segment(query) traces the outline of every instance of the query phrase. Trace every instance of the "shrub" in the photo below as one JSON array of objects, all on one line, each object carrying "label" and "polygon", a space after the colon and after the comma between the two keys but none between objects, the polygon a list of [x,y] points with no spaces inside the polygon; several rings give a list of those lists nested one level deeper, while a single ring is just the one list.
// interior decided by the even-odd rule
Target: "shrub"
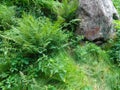
[{"label": "shrub", "polygon": [[[13,73],[17,73],[20,71],[22,71],[26,73],[29,73],[28,67],[29,69],[31,65],[33,65],[35,70],[37,70],[38,67],[35,65],[34,67],[34,64],[36,64],[38,58],[43,57],[43,55],[45,55],[49,57],[53,55],[52,54],[56,55],[59,50],[63,49],[68,40],[68,34],[65,34],[64,31],[61,30],[59,22],[56,22],[52,23],[48,18],[44,17],[42,17],[36,18],[30,15],[24,15],[23,18],[17,19],[18,26],[13,26],[11,30],[4,31],[4,32],[0,34],[1,41],[0,46],[0,67],[0,73],[2,74],[6,74],[8,75],[4,77],[0,77],[0,80],[4,80],[5,77],[5,83],[10,73],[10,75],[12,78],[11,74]],[[39,71],[35,71],[36,74]]]},{"label": "shrub", "polygon": [[58,22],[54,23],[51,23],[49,19],[44,17],[39,17],[41,18],[36,19],[30,15],[25,15],[24,14],[23,19],[19,19],[18,21],[18,25],[20,26],[16,27],[12,27],[14,28],[8,32],[5,32],[7,38],[8,37],[12,39],[10,40],[12,40],[16,43],[20,45],[22,50],[27,53],[28,52],[32,54],[33,53],[41,54],[43,53],[45,54],[52,53],[53,50],[56,51],[59,49],[61,49],[67,41],[68,39],[68,35],[64,33],[65,32],[60,29],[60,26]]}]

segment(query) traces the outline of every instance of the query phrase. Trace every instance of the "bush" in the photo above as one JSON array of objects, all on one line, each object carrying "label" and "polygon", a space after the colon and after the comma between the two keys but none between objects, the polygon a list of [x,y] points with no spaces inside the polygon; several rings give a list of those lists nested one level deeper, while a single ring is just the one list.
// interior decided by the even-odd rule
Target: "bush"
[{"label": "bush", "polygon": [[56,51],[59,49],[63,48],[65,43],[67,43],[68,39],[68,35],[64,33],[65,32],[60,29],[60,24],[58,22],[54,23],[51,23],[49,19],[44,17],[40,17],[37,19],[36,19],[30,15],[25,15],[24,14],[23,19],[19,19],[18,22],[18,27],[13,27],[13,29],[8,32],[5,32],[6,36],[7,37],[8,37],[13,41],[19,45],[20,45],[22,50],[26,53],[30,53],[33,54],[31,53],[43,54],[43,53],[45,54],[52,53],[53,50]]},{"label": "bush", "polygon": [[[50,61],[46,63],[43,57],[44,55],[48,57],[58,54],[59,50],[60,50],[64,49],[66,45],[65,45],[68,41],[68,34],[65,34],[64,31],[61,30],[59,22],[56,22],[52,23],[48,18],[44,17],[42,17],[36,18],[30,15],[24,15],[22,19],[17,19],[18,26],[14,27],[14,25],[11,30],[5,31],[1,34],[0,33],[1,41],[0,48],[1,46],[0,53],[0,60],[1,58],[0,67],[1,67],[0,72],[2,76],[0,76],[1,84],[3,87],[8,81],[6,80],[11,80],[8,85],[11,85],[7,88],[10,88],[15,85],[18,81],[16,81],[12,75],[14,73],[18,73],[21,71],[29,76],[36,77],[38,72],[39,72],[40,74],[42,69],[44,70],[42,72],[46,74],[44,75],[47,76],[51,73],[51,69],[52,67],[54,76],[57,80],[63,81],[65,73],[64,66],[63,68],[59,67],[55,69],[59,71],[58,72],[54,71],[56,66],[57,65],[61,64],[61,67],[63,63],[56,59],[60,59],[58,58],[48,58],[48,61]],[[38,64],[37,64],[40,59],[43,61],[39,62],[39,68],[41,62],[43,65],[45,65],[38,69]],[[51,67],[43,68],[50,64]],[[33,70],[32,72],[29,68],[32,66],[33,67],[32,70]],[[55,63],[50,63],[52,61]]]},{"label": "bush", "polygon": [[[60,86],[64,85],[63,89],[73,87],[77,88],[81,88],[85,85],[80,82],[75,82],[77,79],[80,81],[84,78],[84,74],[79,70],[77,68],[75,64],[72,60],[67,54],[63,52],[59,53],[61,49],[62,51],[67,45],[68,47],[68,42],[69,34],[66,34],[64,30],[63,32],[62,29],[63,29],[61,25],[63,21],[63,18],[68,20],[67,16],[69,16],[73,18],[73,16],[72,16],[74,12],[76,7],[74,9],[72,3],[72,1],[69,2],[68,0],[64,1],[64,4],[57,1],[51,0],[31,0],[33,1],[27,0],[2,0],[1,2],[5,4],[0,6],[0,13],[1,27],[4,29],[2,30],[11,29],[0,33],[0,40],[1,38],[0,45],[0,60],[1,58],[0,65],[0,86],[4,89],[11,89],[13,90],[17,88],[18,90],[32,88],[37,88],[41,89],[42,84],[36,83],[31,83],[33,82],[33,78],[41,79],[45,79],[45,83],[52,82],[62,82]],[[56,86],[52,85],[45,84],[44,85],[44,90],[46,87],[46,85],[48,85],[47,88],[56,88]],[[16,7],[16,12],[14,7],[10,5],[15,5]],[[58,19],[55,19],[51,21],[51,18],[57,18]],[[46,77],[49,77],[49,80],[47,81]],[[59,10],[60,12],[56,12],[56,10]],[[47,58],[46,60],[44,57],[45,55]],[[82,77],[78,77],[77,74],[81,76]],[[64,9],[68,9],[65,12]],[[30,14],[24,14],[24,12]],[[78,84],[75,87],[74,84]],[[31,10],[31,7],[35,7],[33,8]],[[14,27],[14,23],[16,24]],[[74,82],[72,85],[73,80]],[[65,6],[68,5],[70,6]],[[71,9],[72,11],[69,10]]]}]

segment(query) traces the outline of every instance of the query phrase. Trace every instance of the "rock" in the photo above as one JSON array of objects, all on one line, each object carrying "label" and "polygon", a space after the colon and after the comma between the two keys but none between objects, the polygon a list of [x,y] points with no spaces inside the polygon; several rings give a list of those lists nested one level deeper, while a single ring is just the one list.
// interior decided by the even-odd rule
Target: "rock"
[{"label": "rock", "polygon": [[112,34],[114,33],[113,24],[113,19],[119,19],[119,16],[112,2],[112,0],[79,0],[80,6],[79,4],[78,13],[77,11],[78,16],[81,20],[81,21],[76,31],[76,34],[81,35],[83,35],[87,40],[94,41],[105,40],[109,39]]}]

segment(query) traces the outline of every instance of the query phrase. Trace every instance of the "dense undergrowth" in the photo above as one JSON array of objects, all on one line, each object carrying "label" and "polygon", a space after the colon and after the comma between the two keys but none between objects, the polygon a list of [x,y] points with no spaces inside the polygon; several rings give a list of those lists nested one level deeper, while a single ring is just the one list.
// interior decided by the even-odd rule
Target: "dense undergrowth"
[{"label": "dense undergrowth", "polygon": [[[1,0],[0,3],[0,87],[3,90],[120,90],[120,67],[119,69],[120,62],[120,35],[119,31],[120,27],[120,21],[115,21],[116,25],[115,27],[117,30],[117,37],[113,42],[113,40],[109,43],[110,47],[106,49],[107,46],[101,47],[89,42],[80,43],[80,41],[83,37],[74,35],[75,28],[77,24],[80,20],[75,18],[75,13],[77,9],[78,4],[77,0],[63,0],[61,3],[57,0]],[[120,10],[118,6],[116,1],[114,0],[116,7]]]}]

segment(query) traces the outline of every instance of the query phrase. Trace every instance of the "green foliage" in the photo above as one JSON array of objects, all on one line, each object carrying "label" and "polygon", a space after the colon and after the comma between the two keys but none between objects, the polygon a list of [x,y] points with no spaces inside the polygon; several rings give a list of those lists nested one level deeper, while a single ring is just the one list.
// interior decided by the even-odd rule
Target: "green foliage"
[{"label": "green foliage", "polygon": [[106,78],[106,80],[111,89],[112,90],[119,90],[120,88],[120,76],[119,78],[120,74],[120,69],[115,67],[113,67],[113,68],[109,73],[109,75],[106,75],[107,80]]},{"label": "green foliage", "polygon": [[112,44],[113,44],[110,50],[109,51],[111,57],[111,61],[112,59],[113,63],[116,63],[119,67],[120,63],[120,21],[115,21],[116,26],[115,27],[117,31],[116,34],[117,37],[116,38],[113,42],[112,40]]},{"label": "green foliage", "polygon": [[16,13],[17,11],[16,16],[18,17],[22,17],[23,12],[30,13],[33,15],[36,15],[34,16],[39,17],[40,15],[45,16],[52,18],[56,18],[56,17],[54,13],[52,8],[57,5],[57,1],[51,0],[6,0],[8,1],[4,0],[1,0],[0,2],[9,6],[16,6]]},{"label": "green foliage", "polygon": [[[68,55],[67,52],[63,51],[60,51],[59,54],[53,57],[48,59],[46,56],[45,59],[38,59],[39,65],[39,69],[47,75],[45,76],[51,77],[51,79],[53,79],[67,83],[69,83],[70,79],[70,75],[72,78],[72,75],[74,75],[73,79],[76,78],[75,75],[74,73],[76,73],[76,71],[79,75],[79,70],[77,71],[77,69],[76,65],[71,57],[71,56]],[[79,78],[77,78],[77,79],[81,79]],[[82,73],[81,76],[82,78]]]},{"label": "green foliage", "polygon": [[[52,23],[48,18],[44,17],[42,17],[36,18],[30,15],[24,15],[23,18],[19,19],[17,19],[18,26],[14,27],[11,30],[7,31],[3,31],[5,32],[1,34],[1,38],[3,43],[1,43],[1,57],[4,62],[8,60],[9,63],[8,63],[2,62],[0,64],[1,69],[0,72],[6,72],[5,75],[8,71],[8,73],[17,73],[20,71],[26,72],[29,76],[30,71],[29,70],[30,66],[32,65],[34,69],[33,68],[34,73],[33,74],[33,78],[35,73],[36,76],[38,71],[39,72],[42,68],[43,69],[42,73],[46,73],[46,69],[45,71],[44,68],[49,62],[45,64],[43,57],[45,55],[48,57],[50,57],[50,56],[54,54],[55,56],[57,52],[61,49],[65,48],[65,44],[67,43],[68,39],[68,35],[63,32],[60,27],[60,22],[61,21]],[[61,81],[61,77],[62,78],[62,82],[64,78],[64,74],[63,76],[61,75],[66,73],[61,72],[63,69],[59,67],[58,70],[58,77],[56,74],[55,78]],[[56,63],[51,63],[51,66],[54,66],[52,69],[53,69],[53,73],[54,73],[55,66],[54,65],[60,65],[55,61],[55,62]],[[42,67],[40,69],[40,63],[44,63]],[[39,66],[37,64],[40,59],[44,62],[39,62]],[[10,80],[10,87],[7,88],[11,88],[12,82]],[[49,60],[49,58],[48,59],[48,61],[55,60],[52,58]],[[3,60],[4,55],[5,56],[6,54],[6,56],[5,60]],[[3,83],[5,82],[6,84],[8,77]],[[49,67],[47,68],[48,72],[50,70]],[[11,76],[11,78],[14,78],[14,76]],[[4,77],[1,77],[1,79],[4,79]],[[16,81],[12,83],[18,83]],[[7,64],[7,68],[5,69],[6,66]],[[9,67],[8,66],[8,64],[9,64]],[[45,75],[46,76],[49,74]],[[2,64],[4,63],[6,64]],[[37,68],[39,67],[39,69]],[[1,68],[5,68],[3,69]],[[14,84],[13,86],[15,86]],[[34,65],[35,64],[37,65]],[[59,70],[60,68],[60,71]]]},{"label": "green foliage", "polygon": [[76,13],[78,6],[79,2],[78,4],[78,0],[62,0],[62,3],[61,3],[55,6],[57,7],[53,8],[53,11],[56,13],[58,18],[60,18],[64,19],[64,23],[62,23],[63,28],[68,30],[71,31],[75,31],[78,24],[80,20],[78,19],[77,18]]},{"label": "green foliage", "polygon": [[67,69],[69,68],[66,68],[70,61],[68,57],[65,56],[67,55],[59,55],[55,57],[48,59],[42,60],[40,59],[42,58],[38,59],[39,63],[39,69],[46,74],[46,76],[52,77],[54,79],[59,80],[65,82],[66,81],[66,77]]},{"label": "green foliage", "polygon": [[60,4],[59,7],[55,8],[52,8],[56,10],[54,10],[57,14],[57,15],[62,17],[66,20],[70,21],[71,20],[75,17],[75,13],[78,7],[78,0],[62,0],[61,6]]},{"label": "green foliage", "polygon": [[[1,82],[0,83],[1,88],[4,90],[46,90],[46,88],[49,88],[45,85],[46,81],[43,79],[39,79],[37,82],[35,78],[30,78],[30,77],[26,75],[21,72],[19,74],[9,75],[10,76]],[[6,75],[4,74],[3,74],[1,75]]]},{"label": "green foliage", "polygon": [[15,23],[15,19],[14,21],[15,17],[15,12],[14,8],[16,7],[11,6],[13,7],[10,7],[3,5],[0,4],[0,30],[3,30],[10,29],[11,25]]},{"label": "green foliage", "polygon": [[[76,14],[75,13],[77,9],[78,5],[78,0],[62,0],[60,3],[60,0],[0,0],[0,30],[2,30],[0,33],[0,87],[4,90],[92,90],[96,89],[101,90],[119,90],[120,88],[119,83],[120,85],[119,74],[119,68],[113,67],[113,64],[108,61],[109,57],[106,52],[96,45],[91,43],[78,43],[84,38],[81,36],[76,37],[72,32],[68,32],[65,30],[74,31],[76,26],[76,22],[80,21],[79,19],[75,19]],[[119,25],[119,21],[116,21],[116,28],[118,32],[118,37],[116,38],[116,42],[113,46],[110,52],[111,59],[116,58],[113,60],[119,64],[119,31],[120,27]]]},{"label": "green foliage", "polygon": [[120,0],[112,0],[114,5],[115,5],[116,8],[119,14],[120,14],[120,5],[119,7],[120,3]]},{"label": "green foliage", "polygon": [[[0,73],[1,73],[0,78],[1,82],[0,85],[3,89],[18,90],[24,89],[25,90],[29,89],[34,90],[34,88],[37,88],[38,90],[43,89],[43,90],[47,88],[48,90],[51,89],[56,88],[52,85],[48,86],[37,84],[38,80],[33,82],[37,82],[32,84],[33,80],[30,80],[37,77],[37,79],[40,73],[43,78],[48,76],[50,81],[52,80],[56,81],[56,80],[61,82],[61,81],[65,83],[65,79],[68,82],[69,79],[67,79],[70,72],[72,74],[70,67],[72,65],[75,72],[75,65],[73,65],[73,62],[69,61],[69,57],[65,54],[66,55],[59,54],[61,55],[57,55],[60,50],[65,48],[67,46],[68,38],[68,34],[64,34],[66,33],[60,29],[62,29],[61,25],[62,21],[61,20],[63,19],[57,19],[59,20],[53,22],[48,18],[44,16],[42,16],[46,13],[44,10],[50,11],[49,15],[53,17],[49,17],[52,18],[55,16],[52,16],[52,12],[57,15],[57,14],[54,10],[54,8],[58,8],[61,3],[60,2],[51,0],[52,1],[37,0],[33,1],[25,0],[7,1],[1,0],[7,5],[15,5],[16,7],[16,14],[14,7],[10,6],[5,6],[1,5],[1,9],[0,12],[3,12],[0,14],[1,16],[2,24],[2,28],[3,26],[4,30],[9,29],[11,30],[5,31],[0,33],[1,42],[0,46],[1,48],[0,57],[1,55],[0,68],[1,66]],[[15,18],[17,25],[15,26],[11,26],[14,21]],[[22,15],[23,12],[31,13],[31,15],[27,15],[27,14]],[[44,60],[44,56],[46,56],[48,60]],[[12,27],[11,29],[6,27],[10,26],[9,25]],[[26,72],[26,75],[22,74]],[[43,84],[43,81],[39,82]],[[45,86],[45,87],[41,88],[41,86]],[[31,9],[32,5],[34,8]],[[81,83],[80,86],[78,87],[82,87]],[[20,75],[18,73],[21,71]],[[16,18],[16,17],[20,17],[21,18]],[[72,82],[67,85],[70,85]],[[75,77],[75,79],[77,78],[79,77]],[[44,81],[47,82],[47,80]],[[40,12],[43,11],[42,13]],[[48,66],[47,68],[45,67]],[[17,74],[19,75],[14,75]],[[51,78],[49,75],[50,74]]]},{"label": "green foliage", "polygon": [[37,19],[36,19],[30,15],[25,15],[24,14],[23,19],[19,19],[18,21],[18,25],[20,26],[16,27],[13,27],[13,29],[4,33],[6,34],[6,37],[8,37],[16,43],[20,45],[22,50],[27,53],[28,52],[32,54],[33,53],[41,54],[52,53],[53,50],[55,50],[63,48],[65,43],[66,43],[68,39],[68,35],[63,32],[59,27],[60,27],[60,24],[58,22],[52,23],[51,23],[49,19],[44,17],[40,17]]},{"label": "green foliage", "polygon": [[[84,43],[84,45],[82,46],[77,46],[74,51],[75,53],[75,55],[74,56],[78,63],[79,63],[80,67],[84,73],[85,73],[89,80],[91,88],[94,88],[94,84],[95,84],[95,88],[99,89],[102,90],[100,89],[111,90],[119,90],[120,88],[120,77],[119,79],[120,72],[119,74],[120,70],[120,69],[113,65],[113,63],[111,63],[109,59],[111,59],[108,57],[110,57],[106,51],[101,49],[101,48],[94,44],[90,43]],[[112,58],[112,55],[116,55],[114,54],[118,51],[114,51],[116,50],[111,49],[112,53],[110,54]],[[115,58],[119,58],[116,56],[113,57]],[[119,63],[118,61],[117,63]]]},{"label": "green foliage", "polygon": [[99,47],[94,44],[90,43],[87,43],[83,46],[77,46],[74,51],[75,53],[75,57],[78,61],[83,62],[89,63],[90,62],[94,60],[96,62],[97,61],[98,62],[102,60],[107,60],[108,58],[108,57],[105,51],[103,50]]}]

